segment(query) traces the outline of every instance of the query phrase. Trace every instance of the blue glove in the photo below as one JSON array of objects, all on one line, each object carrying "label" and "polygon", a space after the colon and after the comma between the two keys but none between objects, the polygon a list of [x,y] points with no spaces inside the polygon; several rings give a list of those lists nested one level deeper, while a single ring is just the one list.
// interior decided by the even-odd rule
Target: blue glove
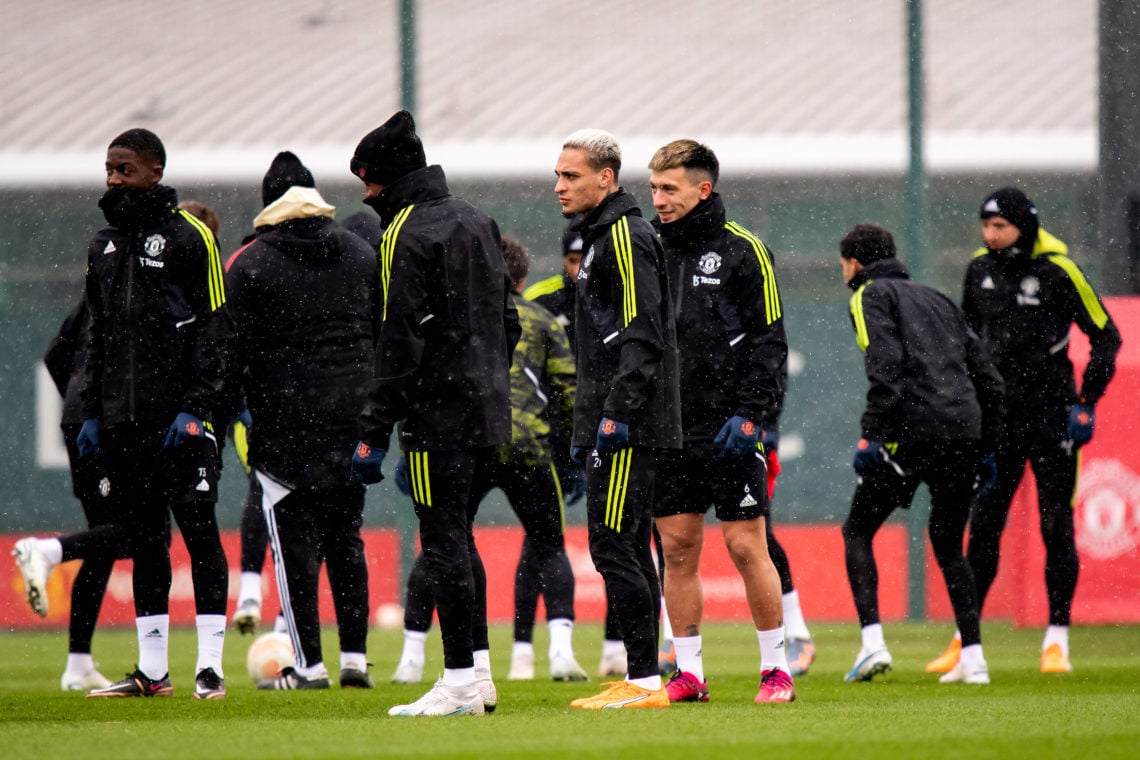
[{"label": "blue glove", "polygon": [[980,492],[988,490],[992,488],[997,484],[998,472],[996,456],[995,452],[986,452],[979,460],[977,472],[977,484],[976,488]]},{"label": "blue glove", "polygon": [[350,475],[351,479],[367,484],[374,484],[383,480],[381,466],[386,455],[386,450],[373,447],[361,440],[354,451],[350,468]]},{"label": "blue glove", "polygon": [[394,468],[394,482],[399,491],[407,496],[411,496],[411,488],[406,457],[402,456]]},{"label": "blue glove", "polygon": [[101,447],[101,437],[104,429],[100,420],[96,418],[89,418],[84,421],[78,434],[76,441],[78,452],[81,458],[93,454],[98,453]]},{"label": "blue glove", "polygon": [[599,455],[605,455],[612,454],[629,447],[629,429],[628,424],[604,417],[598,425],[596,450]]},{"label": "blue glove", "polygon": [[881,442],[864,439],[860,439],[856,447],[852,465],[857,475],[862,476],[869,474],[889,460],[888,454]]},{"label": "blue glove", "polygon": [[751,421],[739,415],[734,415],[726,421],[714,439],[714,444],[724,445],[718,456],[746,456],[751,453],[755,454],[758,450],[757,446],[760,436],[760,429]]},{"label": "blue glove", "polygon": [[1089,442],[1093,435],[1095,423],[1095,414],[1093,405],[1076,403],[1070,409],[1067,430],[1067,436],[1072,442],[1075,447],[1079,447]]},{"label": "blue glove", "polygon": [[207,428],[205,422],[194,415],[184,412],[180,412],[171,425],[164,441],[163,448],[178,447],[190,439],[203,437]]},{"label": "blue glove", "polygon": [[587,447],[570,446],[570,458],[573,463],[580,465],[584,464],[586,457],[591,449]]},{"label": "blue glove", "polygon": [[252,418],[248,408],[244,408],[236,417],[236,421],[241,422],[247,429],[251,429],[253,424]]},{"label": "blue glove", "polygon": [[764,448],[766,454],[777,451],[779,443],[779,435],[778,431],[765,429],[761,431],[761,436],[760,440]]},{"label": "blue glove", "polygon": [[580,467],[571,467],[566,473],[567,488],[564,497],[564,506],[572,506],[578,502],[585,496],[586,488],[584,473]]}]

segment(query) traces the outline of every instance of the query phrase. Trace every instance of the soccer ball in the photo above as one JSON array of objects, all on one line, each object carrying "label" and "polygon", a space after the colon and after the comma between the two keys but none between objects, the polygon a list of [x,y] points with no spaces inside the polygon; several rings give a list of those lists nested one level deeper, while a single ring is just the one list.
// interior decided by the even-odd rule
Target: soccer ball
[{"label": "soccer ball", "polygon": [[252,680],[256,683],[276,677],[283,668],[295,666],[296,662],[293,648],[289,636],[280,632],[269,632],[260,636],[251,644],[247,654],[247,669]]}]

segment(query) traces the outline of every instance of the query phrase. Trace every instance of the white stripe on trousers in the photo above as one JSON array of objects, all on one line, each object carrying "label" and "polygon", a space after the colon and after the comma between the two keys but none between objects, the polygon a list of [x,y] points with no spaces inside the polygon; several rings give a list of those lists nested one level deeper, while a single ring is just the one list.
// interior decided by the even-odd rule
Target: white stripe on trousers
[{"label": "white stripe on trousers", "polygon": [[262,489],[262,509],[267,528],[267,532],[277,586],[281,613],[285,619],[287,632],[294,650],[296,665],[300,669],[308,666],[299,637],[291,602],[280,537],[275,515],[274,506],[291,493],[292,490],[260,471],[254,470]]}]

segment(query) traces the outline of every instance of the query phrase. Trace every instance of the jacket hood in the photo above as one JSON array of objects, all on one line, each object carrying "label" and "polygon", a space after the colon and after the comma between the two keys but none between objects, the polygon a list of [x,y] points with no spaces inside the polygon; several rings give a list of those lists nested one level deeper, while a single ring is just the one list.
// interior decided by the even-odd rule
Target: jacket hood
[{"label": "jacket hood", "polygon": [[277,199],[263,209],[254,220],[255,229],[268,226],[274,226],[291,219],[320,217],[335,218],[335,207],[327,203],[315,188],[299,186],[293,186]]},{"label": "jacket hood", "polygon": [[866,283],[876,279],[909,279],[910,275],[902,261],[897,258],[888,258],[876,261],[863,267],[846,285],[853,290],[857,290]]},{"label": "jacket hood", "polygon": [[298,261],[309,263],[332,262],[341,256],[341,247],[337,239],[338,226],[331,218],[320,216],[302,218],[290,219],[259,232],[256,240]]}]

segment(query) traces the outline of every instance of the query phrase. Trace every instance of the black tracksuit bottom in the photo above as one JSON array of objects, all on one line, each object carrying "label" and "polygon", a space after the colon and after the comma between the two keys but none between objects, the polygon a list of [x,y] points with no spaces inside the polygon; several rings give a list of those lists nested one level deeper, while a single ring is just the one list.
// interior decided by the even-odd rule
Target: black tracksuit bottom
[{"label": "black tracksuit bottom", "polygon": [[[514,641],[532,641],[538,598],[543,597],[548,619],[563,618],[574,620],[574,578],[564,543],[564,516],[560,485],[550,464],[526,465],[495,460],[490,466],[475,473],[472,485],[472,516],[486,494],[496,487],[502,489],[524,528],[525,535],[515,577]],[[405,629],[427,632],[435,605],[424,556],[420,553],[409,576],[405,612]],[[473,648],[477,650],[487,643],[485,639],[486,623],[486,603],[475,607],[484,611],[484,618],[474,620]],[[485,576],[477,551],[473,558],[474,574]]]},{"label": "black tracksuit bottom", "polygon": [[1013,497],[1022,478],[1028,461],[1036,480],[1041,532],[1046,552],[1045,580],[1049,606],[1049,625],[1070,625],[1071,609],[1079,574],[1079,560],[1075,542],[1073,506],[1076,492],[1079,452],[1063,445],[1068,411],[1064,407],[1033,413],[1026,421],[1013,414],[1007,421],[1004,435],[997,452],[998,478],[995,486],[978,494],[971,515],[967,555],[974,572],[979,603],[982,607],[998,571],[1001,538]]},{"label": "black tracksuit bottom", "polygon": [[229,572],[216,520],[218,457],[215,442],[205,438],[187,442],[176,448],[162,449],[167,427],[126,423],[106,428],[100,456],[115,507],[113,522],[60,538],[64,560],[112,556],[133,559],[133,588],[136,617],[167,614],[172,575],[170,561],[170,514],[175,518],[190,556],[196,609],[198,615],[226,615]]},{"label": "black tracksuit bottom", "polygon": [[586,460],[587,514],[590,552],[596,570],[602,575],[610,609],[626,647],[628,660],[628,678],[634,679],[658,675],[657,650],[661,588],[651,546],[654,483],[659,453],[654,449],[631,447],[611,455],[595,456],[592,452]]},{"label": "black tracksuit bottom", "polygon": [[341,652],[365,653],[369,614],[367,563],[360,531],[362,526],[365,490],[359,483],[340,487],[304,488],[293,490],[274,504],[264,498],[263,507],[282,609],[300,668],[323,662],[318,597],[319,566],[325,565],[336,614]]},{"label": "black tracksuit bottom", "polygon": [[849,515],[842,529],[845,544],[847,572],[861,626],[880,623],[878,600],[878,573],[872,546],[873,538],[888,517],[898,508],[909,508],[919,483],[926,483],[932,496],[928,531],[935,558],[941,570],[964,646],[980,643],[979,609],[972,570],[961,550],[975,485],[979,448],[978,441],[955,440],[922,442],[900,445],[892,460],[902,472],[885,463],[864,477],[856,489]]}]

